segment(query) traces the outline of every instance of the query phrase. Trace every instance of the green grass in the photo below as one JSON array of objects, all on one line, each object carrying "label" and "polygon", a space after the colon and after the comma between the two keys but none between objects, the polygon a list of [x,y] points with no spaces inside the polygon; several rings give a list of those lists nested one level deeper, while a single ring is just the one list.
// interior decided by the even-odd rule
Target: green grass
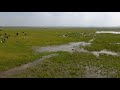
[{"label": "green grass", "polygon": [[120,45],[118,44],[108,44],[111,43],[120,43],[120,35],[118,34],[119,35],[113,34],[97,34],[94,41],[93,41],[91,46],[87,46],[84,48],[90,51],[99,51],[105,49],[112,51],[119,52],[120,52]]},{"label": "green grass", "polygon": [[[59,56],[53,57],[46,60],[36,66],[30,68],[26,70],[21,74],[10,76],[12,77],[29,78],[33,78],[31,77],[38,78],[84,78],[85,76],[85,70],[86,72],[85,67],[87,66],[89,67],[94,66],[100,68],[98,69],[104,71],[104,72],[107,78],[108,77],[119,77],[120,71],[119,73],[120,69],[120,57],[111,56],[103,55],[102,55],[98,58],[97,58],[91,54],[81,53],[76,53],[76,52],[71,54],[66,52],[58,52],[59,54]],[[111,75],[109,74],[113,71],[118,72],[112,75],[111,73]]]},{"label": "green grass", "polygon": [[[4,34],[5,33],[7,33],[7,35],[11,35],[6,41],[5,43],[0,43],[0,71],[8,70],[9,69],[14,67],[19,66],[28,62],[30,62],[39,58],[40,58],[40,54],[38,54],[36,55],[32,49],[32,47],[37,46],[46,46],[55,45],[64,44],[69,42],[84,41],[84,40],[86,41],[90,40],[88,39],[93,37],[87,37],[83,39],[82,40],[80,36],[78,37],[74,37],[76,38],[69,36],[71,37],[62,37],[63,34],[69,34],[69,32],[74,33],[81,33],[87,32],[85,33],[91,32],[95,32],[94,30],[88,31],[89,30],[75,29],[64,29],[64,27],[61,31],[61,29],[50,28],[44,29],[46,28],[2,28],[1,27],[2,31],[0,31],[0,36]],[[22,33],[23,32],[25,32],[27,35],[25,39]],[[19,34],[16,38],[15,36],[18,31]]]},{"label": "green grass", "polygon": [[[76,42],[83,41],[87,42],[93,38],[95,38],[95,39],[90,46],[86,46],[82,48],[89,50],[90,51],[99,51],[105,49],[112,51],[118,52],[119,54],[120,50],[120,45],[114,44],[108,44],[111,43],[120,43],[120,35],[108,34],[99,34],[95,35],[96,30],[94,29],[89,30],[84,28],[2,28],[3,31],[0,31],[0,36],[4,33],[10,34],[12,36],[4,43],[0,43],[0,71],[3,71],[8,70],[17,66],[19,66],[35,60],[42,57],[42,56],[51,54],[47,52],[43,53],[35,53],[32,49],[32,47],[37,46],[45,46],[58,45],[65,44],[71,42]],[[9,76],[10,77],[23,77],[27,78],[31,77],[44,78],[44,77],[49,78],[70,78],[85,77],[86,70],[85,67],[87,66],[91,67],[92,66],[99,68],[102,72],[101,73],[105,75],[107,77],[120,77],[120,56],[116,56],[104,55],[104,54],[99,56],[101,57],[96,57],[93,55],[89,53],[80,53],[76,52],[72,53],[64,52],[57,52],[59,55],[45,60],[39,64],[26,70],[22,73],[17,75]],[[26,39],[22,34],[22,32],[28,33],[27,34]],[[19,34],[18,37],[14,38],[16,32],[20,33]],[[115,72],[115,74],[110,74],[111,72]],[[63,35],[65,35],[68,37],[63,37]],[[80,34],[84,32],[84,35]]]}]

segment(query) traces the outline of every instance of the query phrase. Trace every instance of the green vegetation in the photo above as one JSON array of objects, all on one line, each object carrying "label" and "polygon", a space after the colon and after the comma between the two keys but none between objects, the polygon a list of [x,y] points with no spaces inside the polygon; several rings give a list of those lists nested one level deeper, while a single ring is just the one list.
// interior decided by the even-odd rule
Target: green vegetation
[{"label": "green vegetation", "polygon": [[[120,34],[97,34],[94,41],[93,41],[91,46],[87,46],[84,48],[90,51],[99,51],[105,49],[112,51],[119,52],[120,50],[120,45],[119,44],[115,44],[116,43],[120,43]],[[112,42],[113,44],[111,44]]]},{"label": "green vegetation", "polygon": [[[40,47],[45,46],[60,45],[65,44],[71,42],[79,42],[81,41],[88,42],[92,39],[94,39],[89,46],[83,46],[79,48],[84,48],[85,50],[92,51],[99,51],[105,49],[111,51],[113,51],[119,53],[120,51],[120,44],[114,44],[116,43],[120,43],[120,35],[112,34],[95,34],[95,33],[97,29],[93,28],[92,29],[84,28],[18,28],[14,28],[10,27],[8,28],[1,28],[0,35],[1,36],[5,33],[12,35],[7,39],[5,43],[0,43],[0,72],[8,70],[25,64],[29,62],[35,61],[43,56],[53,53],[54,52],[37,53],[32,49],[36,46]],[[32,67],[25,70],[20,74],[13,75],[7,77],[16,77],[31,78],[35,77],[40,78],[67,78],[88,77],[92,77],[91,75],[95,75],[93,77],[120,77],[120,56],[113,56],[104,54],[100,54],[99,58],[95,56],[91,53],[84,53],[76,52],[76,51],[72,53],[64,52],[55,52],[59,54],[60,55],[52,57],[43,61],[37,65]],[[24,36],[22,33],[23,32],[24,32],[28,35]],[[16,38],[15,36],[18,31],[18,35]]]},{"label": "green vegetation", "polygon": [[[39,58],[41,54],[36,54],[32,49],[33,46],[44,46],[57,45],[66,43],[71,42],[79,41],[83,41],[84,40],[79,37],[73,38],[75,37],[68,37],[66,38],[61,35],[66,34],[70,33],[69,32],[73,33],[74,32],[88,32],[86,31],[77,29],[73,30],[74,29],[67,30],[69,29],[62,29],[64,30],[59,29],[37,28],[2,28],[0,32],[0,36],[1,36],[5,33],[8,33],[6,34],[11,35],[6,41],[5,43],[0,43],[0,71],[3,70],[1,71],[7,70],[14,67],[19,66],[26,63],[30,62]],[[21,33],[24,32],[27,34],[25,38],[24,39],[24,35]],[[89,32],[96,32],[93,30]],[[18,34],[17,38],[16,36],[15,38],[17,32]],[[86,38],[84,39],[88,40],[90,39]]]},{"label": "green vegetation", "polygon": [[101,70],[100,76],[104,75],[106,77],[119,77],[120,72],[120,65],[119,67],[120,61],[120,57],[116,57],[112,56],[102,55],[98,58],[91,54],[81,53],[75,53],[77,52],[70,54],[71,53],[62,52],[58,52],[59,54],[59,56],[53,57],[46,60],[45,60],[41,63],[36,66],[30,68],[26,70],[21,74],[12,76],[10,77],[16,77],[29,78],[33,77],[37,78],[41,77],[39,78],[81,78],[88,77],[90,76],[86,76],[86,71],[91,72],[92,70],[92,69],[88,71],[85,67],[87,66],[89,67],[93,67],[93,66],[97,68],[97,71],[93,70],[92,74],[96,73],[99,70]]}]

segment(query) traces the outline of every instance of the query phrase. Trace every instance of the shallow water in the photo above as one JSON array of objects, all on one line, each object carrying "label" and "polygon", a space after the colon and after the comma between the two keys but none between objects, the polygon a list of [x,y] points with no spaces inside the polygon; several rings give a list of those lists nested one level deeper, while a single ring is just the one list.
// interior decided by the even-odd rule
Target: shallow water
[{"label": "shallow water", "polygon": [[80,42],[75,42],[71,43],[62,45],[54,46],[41,47],[37,49],[36,50],[36,51],[41,52],[50,52],[63,51],[72,52],[76,50],[81,46],[86,46],[91,44],[92,43]]},{"label": "shallow water", "polygon": [[45,52],[55,52],[60,51],[73,52],[87,53],[90,53],[96,56],[97,57],[99,57],[100,54],[103,54],[115,56],[119,56],[119,54],[115,52],[106,50],[106,49],[99,51],[90,51],[83,49],[85,48],[80,48],[80,46],[86,46],[91,45],[91,43],[81,42],[74,42],[72,43],[61,45],[56,46],[58,45],[54,46],[52,46],[42,47],[36,48],[36,51],[40,53]]},{"label": "shallow water", "polygon": [[84,49],[85,48],[81,48],[76,50],[78,52],[89,53],[91,53],[89,51]]},{"label": "shallow water", "polygon": [[105,33],[117,34],[120,34],[120,32],[110,31],[96,31],[96,34]]},{"label": "shallow water", "polygon": [[108,51],[104,49],[105,50],[97,51],[92,51],[91,53],[94,55],[98,57],[100,54],[105,54],[114,56],[118,56],[118,53],[112,52],[113,51]]}]

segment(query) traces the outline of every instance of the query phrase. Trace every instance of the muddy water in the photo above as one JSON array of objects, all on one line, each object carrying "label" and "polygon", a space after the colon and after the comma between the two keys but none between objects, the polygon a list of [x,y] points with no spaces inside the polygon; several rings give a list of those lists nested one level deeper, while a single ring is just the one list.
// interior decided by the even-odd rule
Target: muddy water
[{"label": "muddy water", "polygon": [[105,33],[117,34],[120,34],[120,32],[110,31],[96,31],[96,34]]},{"label": "muddy water", "polygon": [[54,46],[41,47],[35,50],[38,52],[52,52],[63,51],[72,52],[77,49],[81,46],[86,46],[91,44],[92,43],[80,42],[76,42],[72,43],[62,45]]}]

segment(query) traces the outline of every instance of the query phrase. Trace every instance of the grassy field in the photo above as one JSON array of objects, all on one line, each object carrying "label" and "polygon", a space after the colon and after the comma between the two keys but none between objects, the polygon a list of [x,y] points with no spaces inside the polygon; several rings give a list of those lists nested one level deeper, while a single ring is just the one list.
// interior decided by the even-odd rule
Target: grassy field
[{"label": "grassy field", "polygon": [[[95,34],[95,33],[97,29],[91,28],[93,29],[81,28],[1,28],[0,35],[6,33],[11,35],[6,41],[5,43],[0,43],[0,72],[8,70],[13,68],[19,66],[23,65],[29,62],[35,61],[43,56],[50,54],[50,52],[38,53],[35,52],[32,48],[32,47],[39,46],[39,47],[46,46],[59,45],[66,44],[70,42],[83,42],[81,41],[88,42],[94,38],[94,40],[92,41],[90,46],[85,46],[81,47],[89,51],[99,51],[105,49],[111,51],[113,51],[119,53],[120,51],[120,45],[114,43],[120,43],[120,36],[118,33],[117,35],[113,34]],[[67,52],[55,52],[59,54],[59,55],[45,60],[37,65],[33,67],[29,68],[20,74],[13,75],[7,77],[16,77],[21,78],[19,77],[28,78],[36,77],[39,78],[45,78],[43,77],[50,78],[67,78],[96,77],[120,77],[120,56],[112,56],[104,54],[102,54],[98,57],[97,57],[90,53],[85,53],[75,52],[71,53]],[[22,34],[23,31],[27,34],[25,38]],[[20,33],[19,34],[16,38],[15,36],[16,32]],[[114,44],[109,44],[112,43]]]},{"label": "grassy field", "polygon": [[98,78],[109,77],[107,78],[114,77],[119,77],[120,73],[119,72],[120,68],[119,65],[120,61],[120,57],[116,57],[104,55],[102,55],[98,58],[97,58],[91,54],[81,53],[72,53],[72,54],[64,52],[59,52],[60,55],[46,60],[36,66],[33,67],[26,70],[21,74],[11,76],[13,79],[13,77],[32,78],[32,77],[39,78],[39,77],[42,78],[92,78],[96,77]]}]

